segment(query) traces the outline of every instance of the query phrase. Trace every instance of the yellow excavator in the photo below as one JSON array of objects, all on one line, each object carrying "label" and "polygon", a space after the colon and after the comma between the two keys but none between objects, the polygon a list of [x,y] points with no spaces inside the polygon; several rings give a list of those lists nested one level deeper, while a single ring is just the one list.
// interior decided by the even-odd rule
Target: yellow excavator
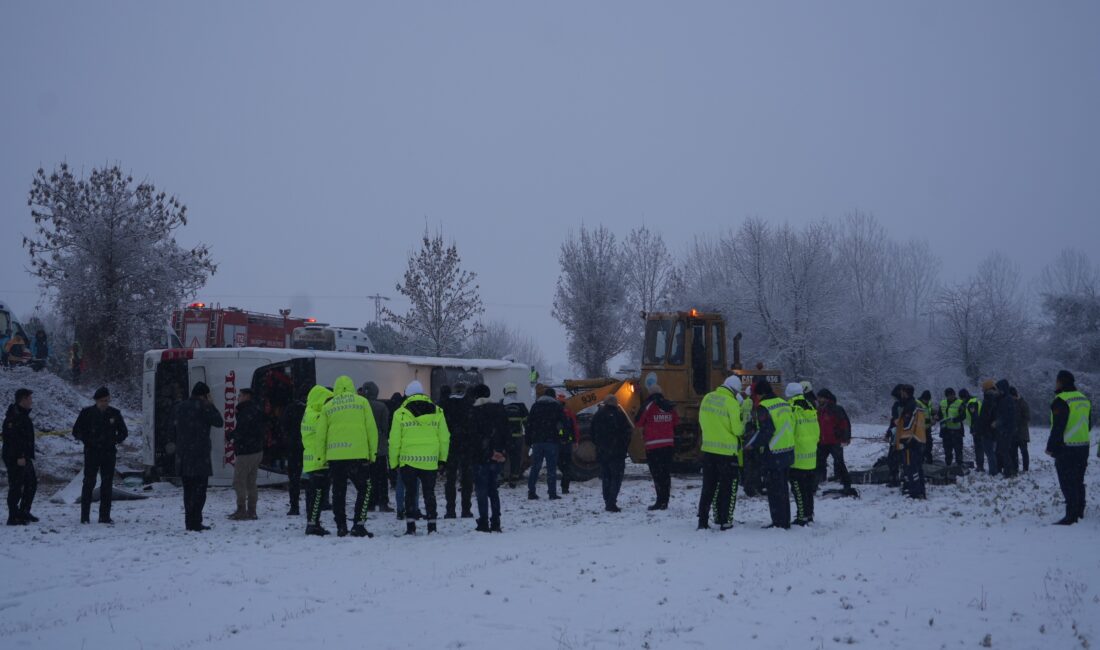
[{"label": "yellow excavator", "polygon": [[[608,395],[613,394],[629,417],[633,419],[650,388],[659,384],[665,397],[676,405],[681,420],[675,435],[674,465],[680,471],[697,469],[700,465],[701,434],[698,422],[699,404],[703,396],[722,384],[730,374],[739,375],[745,388],[763,376],[777,391],[781,391],[781,373],[758,364],[754,370],[744,370],[740,356],[741,333],[733,337],[733,360],[727,358],[726,322],[720,314],[693,310],[642,314],[646,324],[640,377],[626,379],[604,378],[565,381],[564,387],[567,397],[564,405],[577,416],[581,431],[580,441],[573,457],[575,480],[586,480],[598,475],[596,452],[588,431],[594,408]],[[629,452],[631,460],[637,464],[645,461],[644,442],[640,430],[635,429]]]}]

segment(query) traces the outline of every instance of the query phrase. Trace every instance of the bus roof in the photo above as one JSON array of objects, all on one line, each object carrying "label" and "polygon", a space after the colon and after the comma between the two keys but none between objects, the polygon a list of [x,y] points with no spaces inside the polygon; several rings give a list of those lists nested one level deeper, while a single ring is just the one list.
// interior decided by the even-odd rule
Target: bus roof
[{"label": "bus roof", "polygon": [[[469,359],[465,358],[394,355],[368,353],[320,351],[301,349],[250,347],[240,348],[197,348],[188,350],[194,359],[225,357],[247,358],[260,356],[277,361],[308,358],[360,361],[367,361],[436,367],[495,369],[517,368],[526,370],[528,365],[500,359]],[[153,355],[164,359],[173,358],[181,358],[180,351],[172,350],[147,351],[146,356]]]}]

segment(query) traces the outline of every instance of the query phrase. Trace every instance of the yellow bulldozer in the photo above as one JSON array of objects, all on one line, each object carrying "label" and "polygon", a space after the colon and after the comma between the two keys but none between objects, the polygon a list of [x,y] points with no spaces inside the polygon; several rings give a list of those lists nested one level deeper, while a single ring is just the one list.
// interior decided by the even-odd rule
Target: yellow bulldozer
[{"label": "yellow bulldozer", "polygon": [[[652,386],[659,385],[666,399],[675,403],[680,417],[680,424],[676,431],[674,465],[678,471],[695,471],[700,465],[701,433],[698,422],[699,403],[704,395],[721,385],[730,374],[739,375],[745,388],[763,376],[777,391],[781,391],[781,372],[765,369],[759,364],[752,371],[742,368],[740,353],[741,333],[733,337],[733,360],[727,357],[726,322],[720,314],[691,311],[642,314],[646,322],[640,377],[624,379],[606,378],[565,381],[566,405],[577,416],[581,431],[580,441],[573,457],[575,480],[586,480],[598,475],[596,451],[588,431],[592,415],[600,402],[612,393],[630,418],[634,418],[643,400]],[[631,460],[637,464],[645,461],[644,442],[640,430],[635,429],[629,452]]]}]

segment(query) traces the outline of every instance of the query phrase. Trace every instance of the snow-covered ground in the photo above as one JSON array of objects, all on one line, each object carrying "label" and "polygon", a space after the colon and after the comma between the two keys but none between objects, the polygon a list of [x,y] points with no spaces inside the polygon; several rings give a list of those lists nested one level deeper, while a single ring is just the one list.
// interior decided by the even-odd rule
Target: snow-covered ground
[{"label": "snow-covered ground", "polygon": [[[78,507],[39,502],[40,525],[0,529],[0,648],[141,648],[669,648],[692,647],[809,648],[979,648],[987,636],[993,648],[1075,648],[1094,644],[1100,619],[1100,555],[1096,551],[1100,512],[1094,505],[1082,525],[1065,528],[1048,525],[1062,514],[1053,468],[1035,440],[1032,472],[1012,482],[972,474],[956,486],[930,486],[928,502],[910,502],[884,486],[862,486],[862,500],[818,500],[816,525],[809,529],[761,530],[768,517],[765,500],[740,498],[734,531],[694,531],[698,478],[676,478],[670,511],[646,513],[653,494],[644,467],[629,466],[618,515],[603,512],[598,482],[577,485],[564,500],[528,502],[523,489],[503,490],[505,534],[475,533],[472,520],[442,521],[439,535],[400,538],[403,526],[390,515],[378,515],[368,523],[375,539],[304,538],[300,520],[285,517],[285,492],[262,491],[259,522],[228,522],[232,490],[212,489],[206,512],[213,531],[184,534],[180,491],[161,483],[146,501],[116,503],[114,527],[78,524]],[[864,467],[881,452],[881,444],[859,440],[848,450],[853,466]],[[1096,466],[1089,473],[1090,494],[1100,495]],[[873,437],[881,427],[860,427],[856,434]]]}]

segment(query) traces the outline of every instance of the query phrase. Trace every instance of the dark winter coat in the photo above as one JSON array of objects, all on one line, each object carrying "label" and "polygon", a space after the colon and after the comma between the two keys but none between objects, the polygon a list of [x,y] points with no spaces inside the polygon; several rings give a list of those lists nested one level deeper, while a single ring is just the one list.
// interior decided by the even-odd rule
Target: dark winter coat
[{"label": "dark winter coat", "polygon": [[224,423],[221,415],[213,404],[196,398],[190,398],[179,403],[174,411],[173,424],[175,429],[177,449],[176,453],[179,461],[180,477],[208,477],[212,475],[212,466],[211,457],[212,449],[210,428],[223,428]]},{"label": "dark winter coat", "polygon": [[1010,393],[1011,386],[1007,380],[1001,379],[996,385],[999,393],[997,397],[995,418],[997,437],[1001,439],[1014,439],[1016,435],[1017,421],[1017,408],[1014,400]]},{"label": "dark winter coat", "polygon": [[384,457],[388,456],[389,442],[389,435],[391,426],[392,418],[391,412],[385,402],[375,399],[369,399],[378,432],[378,456]]},{"label": "dark winter coat", "polygon": [[528,407],[523,402],[517,401],[508,401],[504,405],[509,421],[510,432],[513,437],[522,437],[524,433],[524,428],[529,415]]},{"label": "dark winter coat", "polygon": [[73,427],[73,436],[78,440],[84,443],[85,448],[98,450],[113,449],[127,438],[128,430],[120,411],[112,406],[102,411],[96,406],[92,405],[81,410]]},{"label": "dark winter coat", "polygon": [[532,406],[528,417],[525,435],[525,440],[528,445],[543,443],[560,443],[568,438],[566,432],[572,433],[572,424],[565,412],[564,406],[553,397],[542,396]]},{"label": "dark winter coat", "polygon": [[17,404],[12,403],[8,408],[3,421],[2,432],[2,450],[0,454],[5,462],[14,462],[20,459],[34,460],[35,456],[35,431],[30,415],[30,410],[25,410]]},{"label": "dark winter coat", "polygon": [[633,433],[633,427],[629,419],[619,406],[601,405],[591,421],[591,435],[597,451],[597,459],[601,461],[620,460],[626,456]]},{"label": "dark winter coat", "polygon": [[233,443],[235,455],[250,455],[263,452],[267,429],[267,419],[261,407],[255,399],[239,403],[236,415],[236,424],[229,436]]},{"label": "dark winter coat", "polygon": [[38,333],[35,337],[33,344],[33,354],[35,359],[48,359],[49,349],[47,336],[43,333]]},{"label": "dark winter coat", "polygon": [[452,395],[442,400],[440,405],[443,410],[447,426],[450,433],[450,447],[449,458],[450,462],[469,462],[473,452],[473,448],[468,430],[471,402],[465,395],[461,396]]},{"label": "dark winter coat", "polygon": [[1016,398],[1017,425],[1016,430],[1016,438],[1018,442],[1025,443],[1030,442],[1030,433],[1029,429],[1030,417],[1030,408],[1026,400],[1022,398]]},{"label": "dark winter coat", "polygon": [[492,458],[495,453],[506,454],[507,447],[510,436],[509,420],[504,405],[498,402],[494,402],[487,398],[479,398],[470,410],[469,419],[467,425],[470,438],[473,443],[471,453],[471,461],[476,464],[486,464],[493,462]]},{"label": "dark winter coat", "polygon": [[993,391],[985,392],[980,411],[977,418],[973,424],[973,434],[981,436],[993,435],[997,416],[997,407],[998,395]]},{"label": "dark winter coat", "polygon": [[299,400],[293,400],[284,409],[281,426],[285,437],[288,452],[293,456],[300,457],[303,452],[303,446],[301,434],[301,425],[305,412],[306,404]]}]

